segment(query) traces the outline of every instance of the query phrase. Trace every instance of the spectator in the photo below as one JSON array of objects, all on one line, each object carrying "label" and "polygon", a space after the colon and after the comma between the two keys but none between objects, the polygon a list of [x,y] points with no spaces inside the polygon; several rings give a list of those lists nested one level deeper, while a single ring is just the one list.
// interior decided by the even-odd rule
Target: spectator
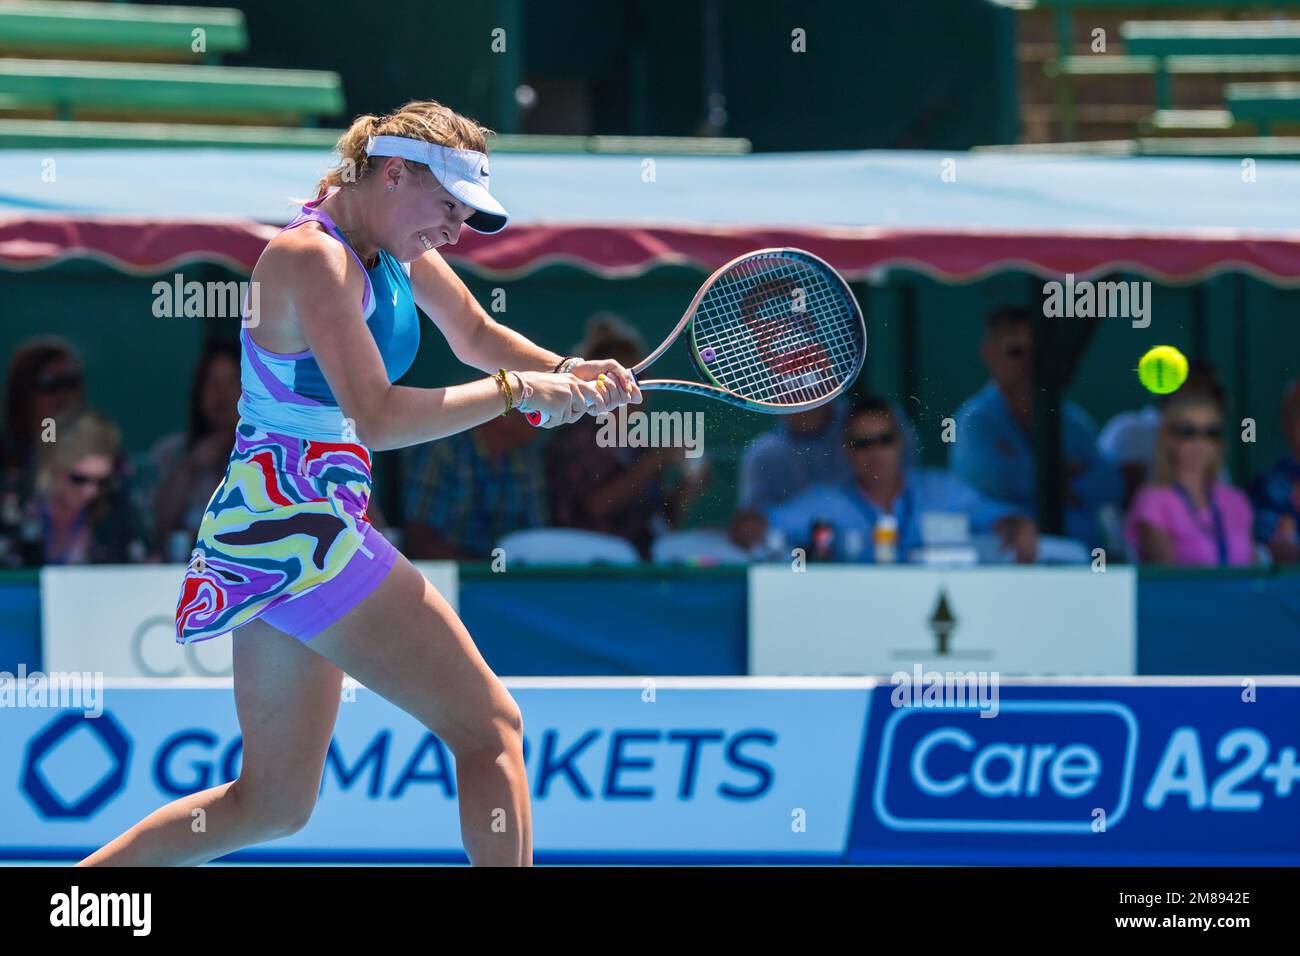
[{"label": "spectator", "polygon": [[[847,400],[841,398],[809,411],[784,416],[776,426],[755,438],[742,453],[739,477],[738,506],[743,509],[763,510],[788,500],[814,483],[833,483],[847,480],[853,472],[842,442],[843,418]],[[890,404],[895,420],[903,423],[904,461],[909,465],[915,462],[917,441],[910,421],[897,406]]]},{"label": "spectator", "polygon": [[544,525],[545,515],[541,449],[537,443],[540,433],[521,413],[495,417],[480,426],[413,448],[405,493],[405,554],[412,559],[488,560],[499,539],[509,532]]},{"label": "spectator", "polygon": [[[1105,424],[1098,439],[1099,453],[1108,463],[1119,471],[1124,484],[1123,507],[1127,508],[1138,488],[1148,481],[1154,469],[1155,445],[1161,422],[1161,409],[1171,396],[1157,396],[1141,410],[1120,412]],[[1211,363],[1200,359],[1189,361],[1188,378],[1175,394],[1202,392],[1209,395],[1223,408],[1225,395],[1216,370]],[[1226,481],[1228,476],[1224,473],[1221,478]]]},{"label": "spectator", "polygon": [[1143,563],[1161,563],[1187,566],[1246,565],[1253,563],[1252,509],[1244,493],[1219,479],[1223,453],[1223,430],[1221,408],[1212,397],[1200,392],[1178,393],[1165,406],[1157,442],[1154,479],[1136,493],[1124,527],[1131,551]]},{"label": "spectator", "polygon": [[[981,353],[992,379],[960,407],[956,415],[957,431],[950,461],[954,473],[986,497],[1014,505],[1020,512],[1036,516],[1037,461],[1032,438],[1032,314],[1022,307],[1004,307],[989,314]],[[1098,454],[1095,425],[1076,403],[1065,401],[1062,407],[1063,452],[1066,476],[1066,534],[1092,548],[1101,542],[1100,507],[1119,500],[1122,488],[1118,474]]]},{"label": "spectator", "polygon": [[738,486],[738,506],[761,511],[788,500],[815,482],[835,483],[849,479],[851,466],[842,441],[844,402],[837,400],[812,410],[786,416],[773,428],[756,437],[745,449],[741,457]]},{"label": "spectator", "polygon": [[927,513],[965,513],[975,533],[995,532],[1022,563],[1035,560],[1038,538],[1033,522],[1010,506],[985,498],[956,477],[942,470],[905,466],[901,430],[891,404],[877,397],[862,397],[855,402],[846,415],[842,438],[851,462],[852,475],[847,481],[815,484],[786,503],[769,508],[765,513],[744,512],[732,528],[736,543],[750,549],[772,528],[778,530],[791,545],[810,546],[816,522],[833,527],[837,560],[874,560],[871,542],[876,523],[881,515],[893,515],[898,525],[898,559],[903,560],[922,543],[921,516]]},{"label": "spectator", "polygon": [[3,434],[0,438],[0,480],[6,492],[24,499],[31,493],[39,438],[46,425],[65,412],[85,406],[84,375],[81,361],[70,343],[58,336],[42,336],[22,342],[12,357],[7,374]]},{"label": "spectator", "polygon": [[[687,459],[683,448],[659,447],[628,448],[603,445],[596,440],[606,419],[588,416],[556,432],[548,442],[545,455],[552,525],[576,528],[624,537],[648,560],[652,540],[660,533],[679,524],[687,506],[708,484],[708,465],[696,465],[703,458]],[[597,355],[610,358],[631,369],[645,354],[645,344],[639,333],[624,321],[607,313],[591,317],[584,340],[574,347],[573,355]],[[681,477],[672,491],[666,490],[663,474],[670,466],[678,468]],[[640,410],[625,409],[615,414],[640,414],[653,401],[648,393]]]},{"label": "spectator", "polygon": [[193,545],[195,535],[213,492],[222,480],[234,443],[239,411],[241,361],[239,341],[210,339],[205,343],[192,376],[187,430],[161,437],[150,452],[151,463],[159,480],[150,497],[155,547],[171,560],[185,561]]},{"label": "spectator", "polygon": [[1267,546],[1275,563],[1294,563],[1300,560],[1300,379],[1292,379],[1284,388],[1280,415],[1283,435],[1288,451],[1271,469],[1258,477],[1252,485],[1251,494],[1255,515],[1254,538]]},{"label": "spectator", "polygon": [[122,488],[123,464],[118,426],[94,410],[83,408],[63,413],[54,422],[53,441],[38,443],[33,496],[28,501],[17,529],[7,528],[7,538],[17,531],[19,544],[8,549],[10,557],[18,554],[25,565],[92,564],[142,562],[150,558],[143,527],[133,505]]}]

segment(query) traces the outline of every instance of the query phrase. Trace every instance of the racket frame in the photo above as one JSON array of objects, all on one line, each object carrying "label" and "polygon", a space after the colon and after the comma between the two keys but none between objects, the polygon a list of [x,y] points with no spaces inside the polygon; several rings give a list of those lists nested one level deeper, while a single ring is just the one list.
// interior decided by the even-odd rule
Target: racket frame
[{"label": "racket frame", "polygon": [[[733,406],[769,414],[791,414],[816,408],[836,398],[856,380],[865,361],[866,345],[865,323],[860,305],[847,282],[829,263],[808,251],[792,247],[768,247],[750,251],[734,258],[718,268],[703,282],[675,327],[656,349],[630,370],[642,390],[660,390],[694,394],[721,400]],[[693,325],[689,339],[691,359],[697,371],[712,384],[673,379],[639,380],[639,375],[668,349],[692,321],[704,297],[721,275],[745,260],[763,255],[791,253],[819,264],[829,278],[833,278],[856,317],[860,327],[862,345],[852,370],[834,390],[816,399],[800,403],[772,403],[744,397],[722,386],[712,374],[701,357],[695,342]]]},{"label": "racket frame", "polygon": [[[735,407],[768,414],[792,414],[817,408],[833,400],[845,391],[857,378],[865,361],[866,347],[866,331],[862,310],[849,285],[839,273],[823,259],[805,250],[792,247],[768,247],[747,252],[734,258],[718,268],[702,283],[676,325],[658,347],[629,370],[642,391],[669,391],[696,395],[722,401]],[[674,379],[654,379],[641,381],[639,376],[670,347],[693,320],[702,300],[720,276],[745,260],[762,255],[791,253],[819,264],[829,278],[837,282],[861,329],[862,346],[852,370],[835,389],[816,399],[800,403],[772,403],[744,397],[722,386],[708,369],[696,346],[693,326],[689,340],[691,359],[697,371],[712,384]]]}]

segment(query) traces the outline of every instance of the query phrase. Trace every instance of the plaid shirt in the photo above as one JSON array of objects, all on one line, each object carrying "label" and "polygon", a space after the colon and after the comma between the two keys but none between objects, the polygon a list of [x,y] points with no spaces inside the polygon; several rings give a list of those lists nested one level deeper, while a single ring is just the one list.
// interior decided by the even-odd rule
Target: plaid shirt
[{"label": "plaid shirt", "polygon": [[1277,462],[1272,469],[1258,476],[1251,486],[1250,491],[1255,514],[1254,536],[1257,541],[1265,543],[1272,540],[1282,517],[1289,515],[1300,529],[1300,462],[1291,457],[1285,457]]},{"label": "plaid shirt", "polygon": [[418,446],[412,450],[404,498],[405,519],[424,523],[462,551],[488,556],[501,537],[511,532],[546,524],[542,454],[537,442],[503,455],[488,456],[482,437],[474,429]]},{"label": "plaid shirt", "polygon": [[648,558],[654,535],[654,518],[668,513],[668,499],[658,478],[644,485],[637,497],[615,512],[596,518],[587,514],[587,503],[605,487],[627,474],[649,450],[599,446],[596,438],[601,426],[597,418],[589,416],[555,432],[547,444],[545,454],[546,470],[550,491],[551,521],[555,526],[570,527],[622,537],[636,546],[643,558]]}]

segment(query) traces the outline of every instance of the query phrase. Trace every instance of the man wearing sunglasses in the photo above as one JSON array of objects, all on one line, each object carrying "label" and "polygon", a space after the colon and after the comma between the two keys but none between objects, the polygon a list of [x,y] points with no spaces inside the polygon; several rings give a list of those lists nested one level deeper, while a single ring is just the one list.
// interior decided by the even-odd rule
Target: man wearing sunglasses
[{"label": "man wearing sunglasses", "polygon": [[[790,499],[814,483],[846,480],[851,474],[850,462],[842,443],[843,422],[848,400],[842,397],[811,410],[781,417],[774,427],[758,436],[746,446],[741,458],[737,500],[738,508],[760,512]],[[905,419],[901,436],[906,464],[914,463],[919,442],[910,421]],[[902,413],[896,406],[891,406],[897,419]]]},{"label": "man wearing sunglasses", "polygon": [[1010,506],[983,497],[959,479],[943,470],[907,466],[904,459],[902,429],[889,403],[877,396],[859,398],[847,413],[842,433],[844,446],[850,461],[851,477],[847,480],[815,484],[788,502],[765,510],[756,530],[766,533],[769,528],[779,530],[792,546],[809,547],[815,526],[835,528],[835,557],[839,560],[872,561],[871,536],[880,517],[890,515],[897,523],[899,559],[904,561],[922,544],[921,517],[928,513],[961,513],[968,516],[972,533],[995,533],[1020,562],[1033,562],[1037,552],[1037,533],[1033,522]]},{"label": "man wearing sunglasses", "polygon": [[[1014,506],[1024,514],[1035,515],[1037,464],[1032,435],[1033,395],[1032,369],[1033,365],[1032,314],[1024,307],[1003,307],[988,315],[981,353],[991,380],[957,410],[956,440],[950,453],[950,466],[955,474],[985,496]],[[1078,405],[1067,401],[1062,404],[1062,425],[1066,480],[1066,534],[1092,547],[1103,544],[1099,510],[1105,505],[1119,502],[1123,488],[1118,472],[1098,454],[1096,426]]]}]

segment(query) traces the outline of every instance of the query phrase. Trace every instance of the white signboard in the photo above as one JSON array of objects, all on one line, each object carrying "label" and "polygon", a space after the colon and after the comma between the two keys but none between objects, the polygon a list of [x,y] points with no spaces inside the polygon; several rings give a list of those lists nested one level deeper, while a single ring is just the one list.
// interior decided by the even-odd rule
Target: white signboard
[{"label": "white signboard", "polygon": [[749,572],[749,673],[755,675],[887,675],[920,667],[926,671],[997,671],[1005,675],[1123,676],[1136,674],[1136,574],[1132,567],[1117,567],[1098,573],[1087,567],[1008,567],[939,569],[918,567],[814,566],[798,573],[786,564],[753,565]]},{"label": "white signboard", "polygon": [[[229,676],[232,672],[232,650],[229,635],[182,646],[175,643],[175,609],[185,565],[161,565],[44,567],[41,572],[43,667],[45,671],[99,672],[108,678],[127,677],[169,678]],[[453,608],[457,608],[458,575],[456,562],[413,562]]]}]

